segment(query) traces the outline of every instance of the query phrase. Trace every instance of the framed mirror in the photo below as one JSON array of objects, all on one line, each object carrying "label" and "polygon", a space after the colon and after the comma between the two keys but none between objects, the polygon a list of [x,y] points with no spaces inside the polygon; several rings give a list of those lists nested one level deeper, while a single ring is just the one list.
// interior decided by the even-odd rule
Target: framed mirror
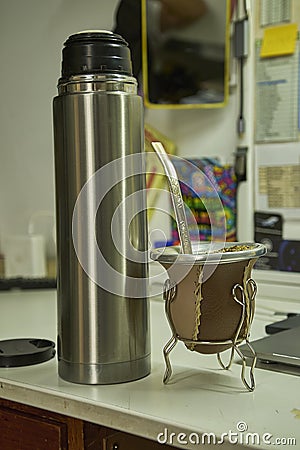
[{"label": "framed mirror", "polygon": [[196,108],[219,108],[225,106],[228,98],[230,31],[230,0],[142,0],[142,56],[143,86],[145,107],[154,108],[173,108],[177,109]]}]

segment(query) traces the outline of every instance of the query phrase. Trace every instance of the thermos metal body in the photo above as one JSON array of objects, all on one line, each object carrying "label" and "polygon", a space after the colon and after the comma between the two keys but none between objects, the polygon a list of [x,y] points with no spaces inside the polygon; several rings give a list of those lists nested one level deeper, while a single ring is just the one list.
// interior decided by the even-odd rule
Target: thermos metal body
[{"label": "thermos metal body", "polygon": [[[143,120],[142,101],[136,92],[136,80],[130,76],[109,74],[71,76],[69,81],[59,83],[59,94],[53,102],[56,193],[58,272],[58,369],[60,377],[71,382],[90,384],[104,384],[131,381],[148,375],[150,371],[150,338],[147,290],[148,264],[147,259],[147,223],[145,193],[145,176],[142,159],[139,173],[128,173],[128,156],[143,154]],[[85,208],[78,209],[76,218],[73,212],[82,191],[93,177],[97,180],[85,192]],[[99,199],[99,190],[102,180],[112,178],[112,187]],[[139,281],[139,294],[133,295],[131,278]],[[132,247],[139,252],[139,260],[131,259]],[[111,286],[109,272],[104,272],[103,261],[107,262],[112,275]],[[85,257],[86,265],[82,264],[78,255],[81,247]],[[95,240],[86,235],[87,230],[94,230]],[[119,243],[114,241],[112,223]],[[114,223],[114,214],[117,210],[118,215]],[[99,251],[104,259],[99,258]]]}]

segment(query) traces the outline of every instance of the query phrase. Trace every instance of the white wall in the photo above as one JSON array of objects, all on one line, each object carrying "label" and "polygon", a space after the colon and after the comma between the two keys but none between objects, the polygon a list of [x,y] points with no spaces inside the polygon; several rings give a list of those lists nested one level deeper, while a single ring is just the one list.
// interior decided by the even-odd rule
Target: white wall
[{"label": "white wall", "polygon": [[[0,236],[7,233],[16,234],[26,234],[30,216],[38,211],[48,211],[54,213],[54,181],[52,114],[52,100],[56,93],[56,84],[60,73],[61,51],[63,43],[70,34],[85,29],[111,29],[114,22],[114,13],[118,0],[22,0],[11,0],[1,4],[0,27],[0,44],[1,66],[0,77],[1,89],[0,116]],[[177,143],[180,156],[218,156],[224,161],[231,161],[236,144],[237,95],[233,92],[227,107],[223,109],[178,111],[165,110],[161,111],[149,110],[145,111],[145,120],[155,126]],[[54,247],[51,237],[53,223],[49,216],[36,220],[36,231],[45,233],[48,237],[48,249],[51,253]]]},{"label": "white wall", "polygon": [[166,111],[152,110],[147,110],[145,116],[145,120],[156,126],[160,129],[163,123],[165,133],[167,133],[170,138],[175,141],[178,148],[179,156],[186,157],[218,156],[224,162],[232,162],[236,144],[236,118],[237,112],[236,101],[236,95],[232,94],[229,99],[228,105],[224,108],[217,109],[193,110],[170,110]]},{"label": "white wall", "polygon": [[[28,220],[32,213],[40,210],[54,212],[54,175],[52,121],[52,99],[56,94],[56,84],[60,74],[61,54],[62,45],[70,34],[84,29],[111,29],[113,25],[113,13],[118,0],[20,0],[1,1],[0,28],[0,51],[1,59],[0,82],[1,87],[0,122],[0,233],[23,234],[27,232]],[[52,219],[44,217],[36,220],[36,231],[47,231],[51,237]],[[54,245],[48,241],[48,246]]]}]

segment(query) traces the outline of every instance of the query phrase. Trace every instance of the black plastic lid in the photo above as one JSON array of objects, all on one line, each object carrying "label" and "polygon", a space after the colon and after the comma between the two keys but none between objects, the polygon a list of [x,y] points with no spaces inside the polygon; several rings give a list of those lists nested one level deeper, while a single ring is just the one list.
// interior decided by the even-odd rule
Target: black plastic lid
[{"label": "black plastic lid", "polygon": [[127,43],[120,35],[107,31],[87,31],[72,35],[68,38],[63,49],[62,72],[62,79],[64,80],[75,75],[105,73],[117,73],[132,76],[131,54]]},{"label": "black plastic lid", "polygon": [[16,367],[32,365],[44,362],[49,360],[55,356],[55,344],[51,340],[32,338],[23,338],[19,339],[5,340],[0,341],[0,367]]}]

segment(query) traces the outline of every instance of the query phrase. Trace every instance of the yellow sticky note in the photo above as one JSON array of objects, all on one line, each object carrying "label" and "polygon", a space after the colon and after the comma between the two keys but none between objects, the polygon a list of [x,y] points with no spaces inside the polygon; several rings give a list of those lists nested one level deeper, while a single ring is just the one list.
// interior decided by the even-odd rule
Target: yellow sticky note
[{"label": "yellow sticky note", "polygon": [[264,34],[260,55],[263,58],[269,57],[273,57],[292,54],[295,52],[297,36],[298,31],[297,24],[289,24],[287,25],[272,27],[265,29]]}]

